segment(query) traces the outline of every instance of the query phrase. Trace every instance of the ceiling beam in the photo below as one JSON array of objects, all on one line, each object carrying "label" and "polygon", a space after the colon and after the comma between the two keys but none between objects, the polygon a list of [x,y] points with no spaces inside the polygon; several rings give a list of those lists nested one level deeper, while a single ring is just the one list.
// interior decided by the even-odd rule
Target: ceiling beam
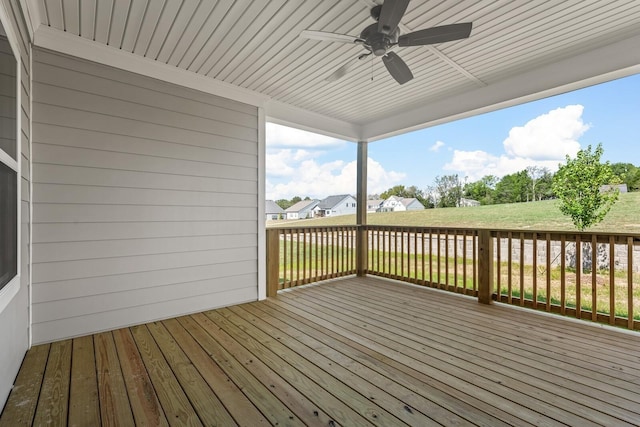
[{"label": "ceiling beam", "polygon": [[312,132],[339,139],[354,142],[361,140],[362,127],[358,125],[298,108],[275,100],[271,100],[265,106],[267,121],[270,122],[295,128]]}]

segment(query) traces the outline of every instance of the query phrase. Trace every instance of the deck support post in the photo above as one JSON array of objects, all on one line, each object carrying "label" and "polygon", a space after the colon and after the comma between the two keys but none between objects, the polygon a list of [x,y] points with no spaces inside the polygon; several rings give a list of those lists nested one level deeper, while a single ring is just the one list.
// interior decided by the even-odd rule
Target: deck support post
[{"label": "deck support post", "polygon": [[478,299],[479,303],[488,304],[492,303],[492,291],[494,278],[493,263],[493,253],[494,251],[493,238],[490,230],[483,230],[478,230]]},{"label": "deck support post", "polygon": [[267,260],[266,265],[266,275],[267,297],[273,297],[277,295],[279,280],[280,245],[280,234],[278,228],[268,228],[266,231],[266,256]]},{"label": "deck support post", "polygon": [[357,226],[356,237],[356,272],[358,276],[365,276],[368,268],[368,236],[366,228],[367,220],[367,173],[368,151],[368,141],[358,141],[357,146],[357,169],[356,222]]}]

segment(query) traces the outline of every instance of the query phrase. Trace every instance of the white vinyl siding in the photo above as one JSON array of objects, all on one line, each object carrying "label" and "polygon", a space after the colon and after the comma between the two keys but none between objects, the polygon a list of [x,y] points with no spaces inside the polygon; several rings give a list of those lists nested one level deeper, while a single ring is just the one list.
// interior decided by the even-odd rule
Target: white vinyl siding
[{"label": "white vinyl siding", "polygon": [[112,68],[42,50],[35,50],[33,92],[33,334],[35,344],[258,299],[258,110],[254,107]]}]

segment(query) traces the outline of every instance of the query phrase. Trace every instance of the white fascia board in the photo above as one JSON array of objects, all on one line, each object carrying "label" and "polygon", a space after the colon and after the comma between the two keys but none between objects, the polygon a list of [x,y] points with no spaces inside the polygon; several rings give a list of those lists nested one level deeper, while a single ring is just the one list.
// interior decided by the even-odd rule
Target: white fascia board
[{"label": "white fascia board", "polygon": [[26,24],[28,29],[30,40],[33,40],[33,36],[35,32],[41,24],[41,17],[39,8],[37,4],[37,0],[19,0],[20,7],[25,18]]},{"label": "white fascia board", "polygon": [[265,105],[267,121],[278,124],[316,133],[335,138],[355,142],[362,140],[361,136],[362,126],[305,110],[294,106],[277,101],[272,99]]},{"label": "white fascia board", "polygon": [[121,69],[200,91],[258,107],[262,107],[269,99],[268,96],[224,82],[127,52],[46,26],[41,25],[34,34],[34,44],[39,47]]},{"label": "white fascia board", "polygon": [[579,89],[634,74],[640,73],[640,35],[605,46],[543,66],[503,80],[485,87],[479,88],[415,108],[411,110],[363,125],[363,137],[370,142],[468,117]]}]

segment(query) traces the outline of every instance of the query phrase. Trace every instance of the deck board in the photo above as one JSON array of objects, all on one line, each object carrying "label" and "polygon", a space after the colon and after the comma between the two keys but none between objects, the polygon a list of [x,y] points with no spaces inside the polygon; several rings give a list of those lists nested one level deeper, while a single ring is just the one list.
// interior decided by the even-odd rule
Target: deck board
[{"label": "deck board", "polygon": [[475,299],[378,278],[341,278],[281,293],[275,298],[35,347],[28,351],[12,392],[0,418],[0,426],[56,424],[61,425],[235,425],[250,426],[345,425],[459,425],[499,426],[504,425],[640,425],[640,335],[497,304],[482,306]]}]

